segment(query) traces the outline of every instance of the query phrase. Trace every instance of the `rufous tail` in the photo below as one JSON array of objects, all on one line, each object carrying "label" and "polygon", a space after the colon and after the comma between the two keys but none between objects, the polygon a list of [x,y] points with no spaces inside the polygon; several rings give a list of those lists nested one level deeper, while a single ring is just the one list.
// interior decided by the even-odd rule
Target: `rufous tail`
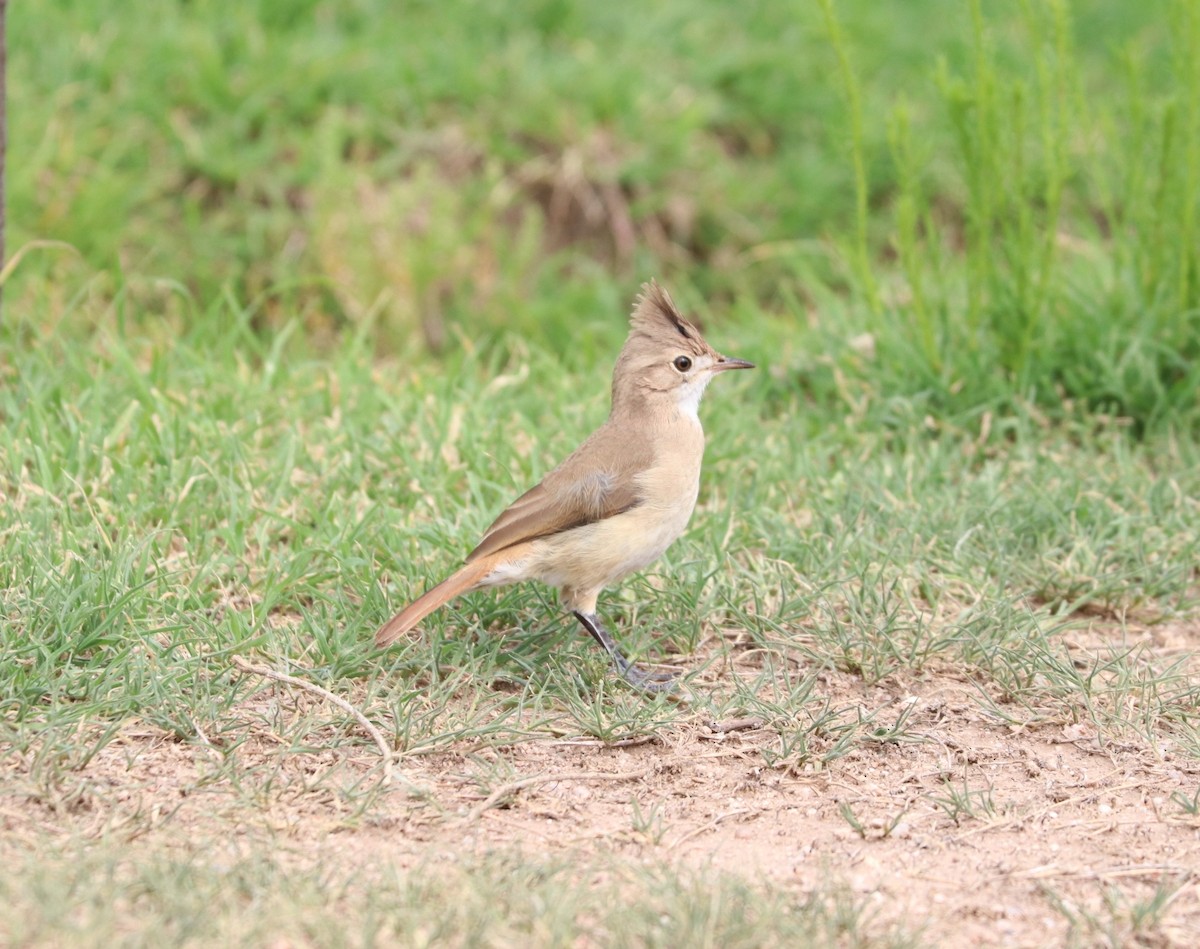
[{"label": "rufous tail", "polygon": [[382,648],[390,645],[413,628],[428,615],[452,599],[475,588],[494,566],[493,558],[484,558],[467,564],[424,594],[381,626],[375,636],[376,646]]}]

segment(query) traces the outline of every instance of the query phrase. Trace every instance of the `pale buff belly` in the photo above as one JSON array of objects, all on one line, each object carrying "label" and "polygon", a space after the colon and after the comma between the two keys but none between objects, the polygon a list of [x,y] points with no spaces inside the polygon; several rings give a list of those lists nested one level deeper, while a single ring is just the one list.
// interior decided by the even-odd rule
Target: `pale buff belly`
[{"label": "pale buff belly", "polygon": [[519,558],[496,567],[479,585],[500,585],[532,579],[563,589],[566,605],[590,612],[594,607],[596,594],[627,576],[652,564],[685,529],[697,501],[704,435],[695,419],[684,419],[680,429],[662,436],[669,449],[660,454],[654,466],[636,476],[640,503],[622,514],[533,541]]},{"label": "pale buff belly", "polygon": [[485,578],[482,585],[500,585],[533,579],[555,587],[583,592],[596,592],[653,563],[684,531],[694,508],[697,491],[689,490],[672,505],[645,503],[622,514],[533,542],[527,554],[519,560],[499,566]]}]

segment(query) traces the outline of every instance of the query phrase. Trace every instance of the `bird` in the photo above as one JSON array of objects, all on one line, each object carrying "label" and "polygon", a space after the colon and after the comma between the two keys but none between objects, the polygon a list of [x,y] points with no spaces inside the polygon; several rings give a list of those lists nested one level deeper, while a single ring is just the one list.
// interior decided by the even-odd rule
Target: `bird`
[{"label": "bird", "polygon": [[614,366],[609,417],[576,450],[497,517],[462,566],[385,622],[375,634],[376,647],[387,648],[450,600],[477,589],[534,580],[559,589],[561,602],[607,653],[617,673],[634,688],[653,693],[673,689],[675,675],[646,672],[626,657],[596,611],[599,594],[625,577],[650,565],[685,531],[697,501],[705,439],[697,409],[710,380],[725,371],[755,368],[751,362],[718,354],[680,312],[665,289],[654,280],[644,283],[633,307],[628,335]]}]

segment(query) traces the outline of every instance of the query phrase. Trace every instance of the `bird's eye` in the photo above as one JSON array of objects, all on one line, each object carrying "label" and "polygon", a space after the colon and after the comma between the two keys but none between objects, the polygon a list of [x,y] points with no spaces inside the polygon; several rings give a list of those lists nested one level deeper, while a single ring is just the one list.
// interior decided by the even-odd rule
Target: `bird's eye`
[{"label": "bird's eye", "polygon": [[673,365],[676,370],[682,373],[687,372],[692,366],[692,361],[688,356],[680,355],[673,360]]}]

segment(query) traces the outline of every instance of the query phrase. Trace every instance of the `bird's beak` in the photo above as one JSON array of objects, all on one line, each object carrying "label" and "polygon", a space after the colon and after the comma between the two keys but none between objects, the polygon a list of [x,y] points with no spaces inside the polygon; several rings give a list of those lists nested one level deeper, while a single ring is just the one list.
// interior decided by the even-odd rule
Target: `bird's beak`
[{"label": "bird's beak", "polygon": [[750,369],[755,368],[754,364],[747,361],[723,356],[719,356],[715,362],[710,366],[710,370],[715,373],[727,370],[738,369]]}]

